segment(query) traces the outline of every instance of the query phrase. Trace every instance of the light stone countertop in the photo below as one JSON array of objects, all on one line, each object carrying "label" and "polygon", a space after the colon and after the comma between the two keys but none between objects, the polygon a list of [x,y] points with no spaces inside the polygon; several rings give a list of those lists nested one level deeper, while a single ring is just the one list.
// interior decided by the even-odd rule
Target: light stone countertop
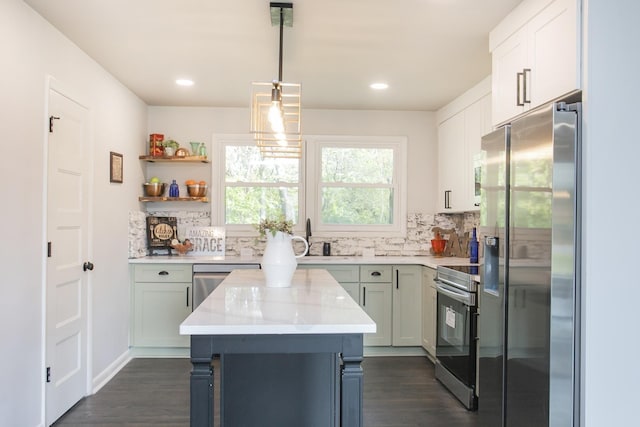
[{"label": "light stone countertop", "polygon": [[275,334],[317,334],[372,333],[376,331],[376,324],[326,270],[305,269],[294,272],[291,288],[271,288],[265,286],[263,272],[256,270],[235,270],[188,316],[180,326],[180,335],[252,335]]},{"label": "light stone countertop", "polygon": [[[438,265],[448,265],[452,266],[465,265],[477,265],[470,263],[468,258],[423,256],[376,256],[372,257],[354,256],[306,256],[297,259],[298,264],[324,264],[331,265],[342,264],[346,265],[353,264],[410,265],[420,265],[436,269]],[[129,259],[129,264],[148,264],[169,263],[192,264],[260,264],[262,257],[245,258],[238,256],[198,256],[186,255],[182,256],[176,255],[169,256],[163,255],[141,257]],[[476,282],[480,283],[480,276],[476,275],[472,277]]]},{"label": "light stone countertop", "polygon": [[[421,265],[435,269],[439,265],[471,265],[468,258],[424,256],[376,256],[372,257],[354,256],[306,256],[297,259],[298,264],[370,264]],[[174,255],[172,256],[160,255],[142,257],[129,259],[129,264],[168,263],[202,264],[206,263],[231,264],[259,264],[262,257],[245,258],[238,256],[222,256],[216,257],[208,256]]]}]

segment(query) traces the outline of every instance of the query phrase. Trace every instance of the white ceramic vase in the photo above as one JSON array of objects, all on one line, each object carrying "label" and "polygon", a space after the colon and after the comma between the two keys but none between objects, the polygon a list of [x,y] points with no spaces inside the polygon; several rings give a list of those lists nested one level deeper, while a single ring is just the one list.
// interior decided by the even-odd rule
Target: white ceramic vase
[{"label": "white ceramic vase", "polygon": [[[277,232],[273,235],[268,229],[266,233],[267,239],[267,244],[263,255],[261,264],[265,277],[265,283],[267,287],[290,287],[293,275],[297,267],[297,263],[296,259],[305,255],[308,251],[309,247],[305,239],[299,236],[293,236],[287,233]],[[305,249],[303,253],[296,256],[293,250],[292,242],[295,238],[305,243]]]}]

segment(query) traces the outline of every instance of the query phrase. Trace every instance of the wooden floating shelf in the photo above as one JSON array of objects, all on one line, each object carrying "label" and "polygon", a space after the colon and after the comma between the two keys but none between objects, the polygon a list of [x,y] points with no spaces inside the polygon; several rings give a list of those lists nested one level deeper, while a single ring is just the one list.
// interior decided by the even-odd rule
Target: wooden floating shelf
[{"label": "wooden floating shelf", "polygon": [[204,203],[209,201],[208,197],[168,197],[162,196],[154,197],[140,196],[139,199],[140,202],[202,202]]},{"label": "wooden floating shelf", "polygon": [[178,157],[180,156],[161,157],[147,156],[141,155],[138,159],[153,163],[154,162],[180,163],[209,163],[208,157],[200,156],[196,156]]}]

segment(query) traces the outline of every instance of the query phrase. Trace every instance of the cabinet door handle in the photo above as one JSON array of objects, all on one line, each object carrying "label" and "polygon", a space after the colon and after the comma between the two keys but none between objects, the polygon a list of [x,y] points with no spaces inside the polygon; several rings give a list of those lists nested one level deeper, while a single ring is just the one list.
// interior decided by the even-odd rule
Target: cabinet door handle
[{"label": "cabinet door handle", "polygon": [[366,287],[363,287],[363,304],[362,302],[363,307],[366,306]]},{"label": "cabinet door handle", "polygon": [[375,276],[376,277],[381,276],[381,273],[379,271],[375,271],[371,273],[371,276]]},{"label": "cabinet door handle", "polygon": [[190,306],[189,301],[189,287],[187,287],[186,290],[186,307],[189,307]]},{"label": "cabinet door handle", "polygon": [[169,275],[169,272],[162,270],[164,271],[160,271],[158,274],[162,276],[166,276]]},{"label": "cabinet door handle", "polygon": [[527,86],[530,84],[530,78],[528,78],[528,74],[530,77],[531,71],[532,70],[528,68],[524,68],[526,69],[523,69],[523,103],[531,103],[531,99],[528,96]]},{"label": "cabinet door handle", "polygon": [[524,76],[524,72],[518,72],[517,75],[517,90],[516,105],[519,106],[524,106],[524,102],[522,101],[521,100],[521,94],[523,91],[522,87],[523,85]]},{"label": "cabinet door handle", "polygon": [[451,208],[450,203],[450,195],[452,191],[450,190],[446,190],[445,193],[445,204],[444,208],[446,209],[450,209]]},{"label": "cabinet door handle", "polygon": [[400,270],[396,269],[396,289],[399,289],[399,271]]}]

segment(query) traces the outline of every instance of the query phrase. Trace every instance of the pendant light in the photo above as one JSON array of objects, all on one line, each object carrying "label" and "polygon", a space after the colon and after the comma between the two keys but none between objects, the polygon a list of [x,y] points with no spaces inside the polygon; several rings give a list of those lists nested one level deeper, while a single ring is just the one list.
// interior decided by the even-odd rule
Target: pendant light
[{"label": "pendant light", "polygon": [[278,79],[271,82],[252,82],[251,131],[263,157],[294,158],[300,158],[302,151],[302,139],[300,129],[300,114],[301,110],[300,99],[301,85],[293,83],[283,83],[282,78],[283,46],[283,26],[293,27],[293,3],[270,3],[271,21],[273,26],[278,25],[280,30],[279,59],[279,70]]}]

